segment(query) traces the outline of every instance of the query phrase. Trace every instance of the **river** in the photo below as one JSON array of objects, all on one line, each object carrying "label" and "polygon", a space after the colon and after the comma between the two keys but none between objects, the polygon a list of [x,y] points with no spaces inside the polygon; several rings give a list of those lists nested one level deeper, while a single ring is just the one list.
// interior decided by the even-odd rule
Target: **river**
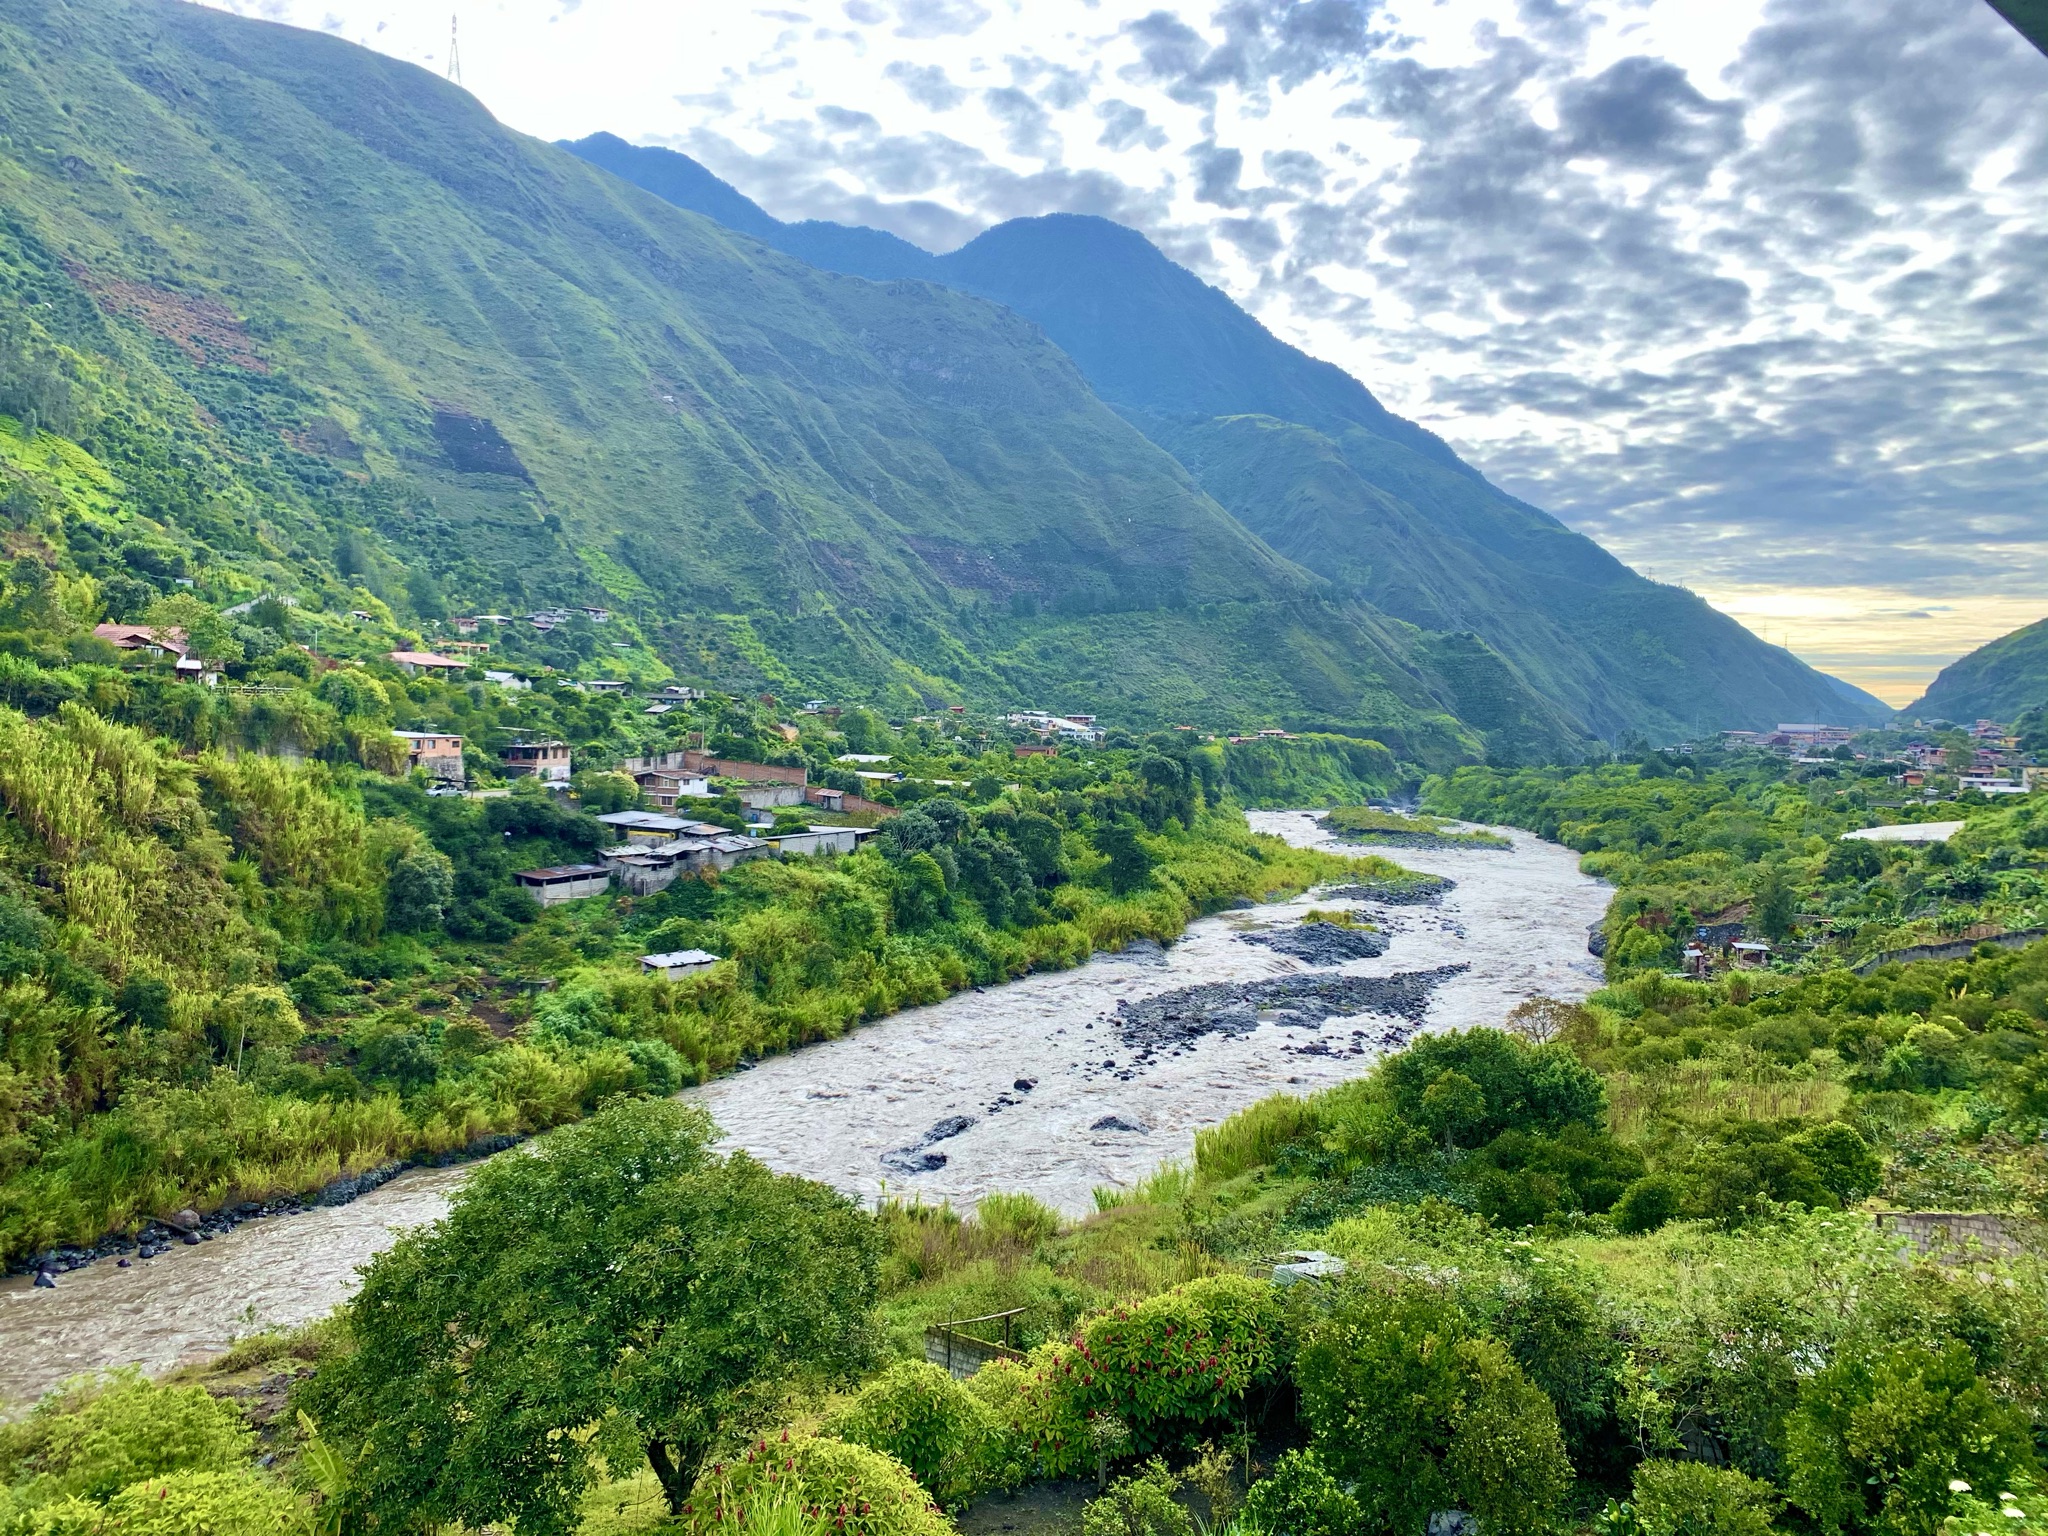
[{"label": "river", "polygon": [[[1435,906],[1389,906],[1308,896],[1200,920],[1167,950],[1149,946],[916,1009],[691,1091],[730,1138],[776,1168],[824,1180],[865,1201],[889,1194],[968,1206],[989,1190],[1025,1190],[1074,1215],[1092,1209],[1097,1186],[1127,1187],[1192,1152],[1194,1132],[1275,1091],[1307,1092],[1356,1075],[1417,1027],[1452,1029],[1498,1022],[1515,1003],[1534,995],[1581,997],[1599,983],[1599,965],[1585,951],[1586,928],[1605,910],[1607,888],[1579,873],[1575,854],[1511,831],[1513,850],[1394,849],[1400,864],[1457,882]],[[153,1371],[222,1351],[237,1335],[320,1317],[354,1289],[357,1268],[409,1227],[437,1218],[465,1169],[410,1172],[349,1205],[260,1221],[124,1270],[107,1259],[36,1291],[24,1277],[0,1284],[0,1401],[17,1406],[77,1372],[133,1363]],[[1389,937],[1385,954],[1317,968],[1255,941],[1290,931],[1312,906],[1361,908]],[[1296,1001],[1185,1008],[1167,995],[1208,984],[1325,988],[1332,979],[1392,1010],[1334,1015]],[[1251,812],[1253,826],[1304,845],[1336,846],[1305,812]],[[1135,1004],[1201,1021],[1164,1037],[1133,1028]]]}]

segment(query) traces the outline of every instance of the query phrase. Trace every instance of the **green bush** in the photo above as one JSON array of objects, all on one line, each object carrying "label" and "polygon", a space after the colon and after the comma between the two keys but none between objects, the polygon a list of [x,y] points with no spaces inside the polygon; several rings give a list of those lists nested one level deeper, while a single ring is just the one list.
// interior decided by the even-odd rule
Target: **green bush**
[{"label": "green bush", "polygon": [[1245,1501],[1245,1524],[1266,1536],[1350,1536],[1364,1527],[1365,1517],[1358,1504],[1333,1477],[1315,1449],[1288,1451],[1278,1460],[1270,1474],[1252,1486]]},{"label": "green bush", "polygon": [[1233,1275],[1193,1281],[1089,1321],[1078,1344],[1082,1388],[1088,1408],[1124,1419],[1142,1450],[1231,1413],[1249,1391],[1273,1381],[1283,1365],[1281,1308],[1271,1285]]},{"label": "green bush", "polygon": [[953,1529],[906,1466],[879,1451],[827,1437],[787,1437],[778,1441],[758,1440],[736,1462],[715,1465],[699,1479],[684,1510],[683,1528],[704,1536],[729,1530],[737,1513],[757,1503],[775,1489],[793,1495],[807,1513],[819,1513],[831,1523],[835,1536],[950,1536]]},{"label": "green bush", "polygon": [[994,1360],[968,1380],[967,1389],[988,1411],[996,1436],[988,1451],[988,1477],[992,1486],[1012,1486],[1035,1476],[1064,1477],[1095,1467],[1095,1452],[1083,1383],[1090,1373],[1078,1349],[1056,1340],[1033,1349],[1024,1361]]},{"label": "green bush", "polygon": [[185,1471],[129,1485],[108,1502],[104,1529],[125,1536],[293,1536],[310,1531],[305,1509],[289,1490],[250,1471]]},{"label": "green bush", "polygon": [[906,1466],[938,1503],[949,1508],[1006,1479],[1006,1461],[996,1445],[996,1423],[988,1408],[943,1368],[921,1361],[896,1363],[867,1384],[851,1403],[826,1421],[825,1433],[887,1455]]},{"label": "green bush", "polygon": [[1192,1516],[1175,1498],[1181,1481],[1156,1457],[1136,1474],[1117,1481],[1103,1497],[1090,1501],[1083,1511],[1082,1536],[1196,1536]]},{"label": "green bush", "polygon": [[1484,1528],[1522,1529],[1554,1508],[1572,1477],[1554,1407],[1496,1340],[1475,1336],[1452,1298],[1417,1282],[1352,1288],[1310,1332],[1294,1372],[1316,1450],[1333,1475],[1347,1482],[1370,1519],[1397,1529],[1419,1529],[1434,1510],[1463,1507],[1479,1517]]},{"label": "green bush", "polygon": [[139,1480],[185,1472],[224,1472],[246,1464],[254,1438],[240,1411],[196,1386],[164,1386],[130,1373],[101,1386],[81,1388],[47,1397],[26,1419],[0,1430],[0,1480],[26,1485],[51,1501],[72,1495],[100,1503]]},{"label": "green bush", "polygon": [[2033,1448],[2020,1412],[1996,1401],[1978,1376],[1969,1349],[1952,1341],[1938,1352],[1914,1343],[1848,1354],[1805,1383],[1785,1430],[1786,1490],[1791,1501],[1823,1532],[1875,1533],[1879,1536],[1932,1536],[1955,1508],[1958,1494],[1971,1488],[2008,1489],[2014,1476],[2035,1471]]},{"label": "green bush", "polygon": [[1684,1188],[1675,1178],[1665,1174],[1651,1174],[1637,1180],[1626,1189],[1613,1209],[1614,1224],[1623,1234],[1637,1235],[1654,1231],[1677,1217],[1684,1202]]},{"label": "green bush", "polygon": [[1772,1520],[1780,1501],[1772,1486],[1737,1471],[1691,1462],[1651,1461],[1639,1465],[1633,1477],[1633,1508],[1639,1536],[1770,1536]]}]

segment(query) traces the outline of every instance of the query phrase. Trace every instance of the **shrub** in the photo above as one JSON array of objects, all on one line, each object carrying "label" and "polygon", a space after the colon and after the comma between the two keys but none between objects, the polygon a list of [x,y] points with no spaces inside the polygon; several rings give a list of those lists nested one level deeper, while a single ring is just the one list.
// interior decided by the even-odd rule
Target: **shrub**
[{"label": "shrub", "polygon": [[1083,1389],[1084,1363],[1078,1349],[1064,1342],[1051,1342],[1032,1350],[1023,1363],[997,1359],[971,1377],[966,1388],[988,1411],[996,1437],[989,1448],[987,1476],[992,1486],[1010,1486],[1038,1475],[1062,1478],[1093,1467],[1096,1458]]},{"label": "shrub", "polygon": [[1780,1501],[1773,1487],[1738,1471],[1689,1462],[1652,1461],[1641,1464],[1633,1475],[1633,1508],[1639,1536],[1770,1536],[1772,1518]]},{"label": "shrub", "polygon": [[1869,1532],[1892,1536],[1933,1536],[1963,1490],[2008,1488],[2013,1474],[2030,1470],[2035,1460],[2021,1414],[1991,1398],[1962,1342],[1950,1342],[1938,1353],[1916,1343],[1889,1348],[1884,1354],[1848,1354],[1805,1383],[1785,1430],[1786,1489],[1791,1500],[1822,1532]]},{"label": "shrub", "polygon": [[1295,1371],[1316,1450],[1333,1475],[1348,1482],[1369,1519],[1399,1529],[1419,1529],[1432,1511],[1461,1506],[1479,1516],[1483,1528],[1520,1529],[1543,1518],[1559,1499],[1571,1475],[1553,1406],[1496,1340],[1474,1337],[1452,1299],[1421,1284],[1353,1288],[1309,1334]]},{"label": "shrub", "polygon": [[824,1515],[837,1536],[951,1536],[952,1527],[903,1464],[876,1450],[827,1437],[787,1437],[779,1441],[758,1440],[737,1462],[715,1465],[699,1479],[683,1512],[683,1527],[702,1536],[727,1530],[738,1513],[778,1491],[797,1499],[805,1511]]},{"label": "shrub", "polygon": [[1195,1536],[1191,1514],[1174,1499],[1181,1483],[1157,1457],[1136,1474],[1115,1482],[1104,1497],[1089,1502],[1083,1511],[1082,1536]]},{"label": "shrub", "polygon": [[248,1471],[185,1471],[129,1485],[108,1502],[104,1529],[119,1532],[121,1536],[297,1536],[309,1529],[304,1506],[285,1488]]},{"label": "shrub", "polygon": [[1246,1499],[1245,1524],[1267,1536],[1350,1536],[1365,1526],[1365,1517],[1357,1502],[1337,1482],[1314,1449],[1284,1453],[1268,1476],[1252,1486]]},{"label": "shrub", "polygon": [[137,1480],[185,1472],[221,1472],[241,1466],[250,1452],[254,1436],[237,1408],[216,1399],[199,1386],[163,1386],[129,1373],[99,1387],[78,1388],[46,1398],[26,1420],[0,1430],[0,1475],[8,1483],[33,1483],[38,1491],[52,1498],[74,1495],[101,1503]]},{"label": "shrub", "polygon": [[828,1420],[825,1432],[845,1441],[867,1447],[902,1462],[940,1505],[953,1506],[981,1491],[992,1472],[1000,1473],[999,1459],[988,1456],[996,1425],[991,1412],[944,1369],[922,1361],[897,1363],[867,1384],[852,1403]]},{"label": "shrub", "polygon": [[1613,1209],[1614,1224],[1624,1234],[1638,1235],[1654,1231],[1677,1217],[1684,1200],[1683,1187],[1675,1178],[1664,1174],[1651,1174],[1637,1180],[1626,1189]]},{"label": "shrub", "polygon": [[1197,1280],[1091,1320],[1077,1342],[1083,1396],[1090,1410],[1115,1414],[1129,1424],[1141,1448],[1229,1414],[1250,1390],[1273,1381],[1281,1367],[1281,1310],[1271,1285],[1234,1276]]}]

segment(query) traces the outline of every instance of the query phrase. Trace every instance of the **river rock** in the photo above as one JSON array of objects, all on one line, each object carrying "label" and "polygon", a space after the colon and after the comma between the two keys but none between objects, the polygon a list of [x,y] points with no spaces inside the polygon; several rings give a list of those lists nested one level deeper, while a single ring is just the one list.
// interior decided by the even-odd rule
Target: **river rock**
[{"label": "river rock", "polygon": [[36,1271],[33,1283],[35,1288],[56,1288],[56,1281],[52,1271],[45,1269]]},{"label": "river rock", "polygon": [[1298,1016],[1302,1026],[1319,1025],[1331,1017],[1373,1014],[1399,1019],[1411,1030],[1421,1027],[1432,995],[1443,982],[1470,969],[1466,963],[1429,970],[1378,977],[1327,975],[1282,976],[1254,981],[1199,984],[1136,1002],[1119,1002],[1115,1016],[1116,1029],[1125,1042],[1146,1053],[1173,1048],[1213,1033],[1242,1034],[1256,1028],[1261,1011],[1283,1011]]},{"label": "river rock", "polygon": [[906,1176],[935,1171],[947,1166],[947,1155],[927,1150],[935,1144],[962,1134],[976,1123],[975,1116],[955,1115],[939,1120],[914,1144],[882,1154],[879,1160],[889,1170]]},{"label": "river rock", "polygon": [[1097,1131],[1125,1132],[1140,1134],[1149,1134],[1149,1128],[1141,1124],[1131,1122],[1118,1115],[1106,1115],[1091,1123],[1090,1130]]},{"label": "river rock", "polygon": [[1349,927],[1327,922],[1312,922],[1281,930],[1247,933],[1239,936],[1241,942],[1261,945],[1314,966],[1336,966],[1353,960],[1379,957],[1387,951],[1389,940],[1384,934],[1369,929]]},{"label": "river rock", "polygon": [[1445,895],[1456,887],[1456,882],[1447,877],[1417,874],[1400,879],[1380,880],[1331,888],[1319,893],[1326,898],[1377,902],[1383,905],[1400,906],[1433,906],[1439,904]]},{"label": "river rock", "polygon": [[188,1232],[198,1228],[202,1218],[196,1210],[187,1208],[180,1211],[174,1216],[167,1219],[170,1224]]}]

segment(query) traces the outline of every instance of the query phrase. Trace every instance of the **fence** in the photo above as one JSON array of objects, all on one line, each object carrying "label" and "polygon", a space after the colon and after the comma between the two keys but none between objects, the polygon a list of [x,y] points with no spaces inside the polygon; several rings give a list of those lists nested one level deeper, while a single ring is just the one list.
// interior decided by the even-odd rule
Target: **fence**
[{"label": "fence", "polygon": [[[1024,1353],[1013,1346],[1013,1323],[1027,1308],[1017,1308],[1003,1312],[930,1325],[926,1331],[925,1355],[928,1362],[942,1366],[957,1379],[965,1379],[996,1359],[1024,1360]],[[1001,1323],[1002,1341],[996,1342],[963,1332],[969,1325]]]}]

